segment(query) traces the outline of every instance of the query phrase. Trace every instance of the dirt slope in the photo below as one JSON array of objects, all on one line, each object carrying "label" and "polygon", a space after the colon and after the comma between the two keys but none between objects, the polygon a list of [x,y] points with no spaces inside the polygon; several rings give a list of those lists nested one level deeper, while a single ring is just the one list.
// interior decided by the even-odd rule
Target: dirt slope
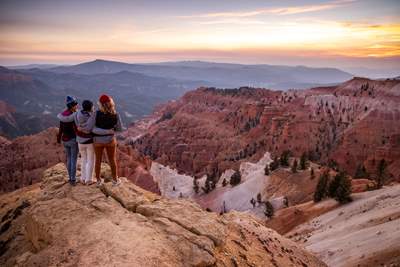
[{"label": "dirt slope", "polygon": [[381,266],[381,264],[387,264],[386,266],[400,266],[400,185],[389,186],[379,190],[353,194],[354,201],[326,213],[308,222],[297,227],[286,235],[316,254],[330,266]]}]

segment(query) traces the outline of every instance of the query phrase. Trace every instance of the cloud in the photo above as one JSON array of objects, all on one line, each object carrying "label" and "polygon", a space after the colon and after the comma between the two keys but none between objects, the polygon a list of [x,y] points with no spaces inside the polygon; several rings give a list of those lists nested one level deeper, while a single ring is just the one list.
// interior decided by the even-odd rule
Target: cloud
[{"label": "cloud", "polygon": [[217,20],[205,21],[199,22],[200,25],[210,25],[227,24],[246,25],[266,25],[268,24],[264,21],[257,20],[239,19],[219,19],[221,20]]},{"label": "cloud", "polygon": [[181,18],[238,18],[251,17],[260,15],[265,14],[288,15],[326,10],[335,8],[343,6],[356,1],[357,0],[338,0],[330,2],[324,4],[312,5],[300,6],[296,6],[277,8],[273,8],[259,9],[250,11],[232,12],[226,12],[208,13],[195,15],[183,16],[178,16]]}]

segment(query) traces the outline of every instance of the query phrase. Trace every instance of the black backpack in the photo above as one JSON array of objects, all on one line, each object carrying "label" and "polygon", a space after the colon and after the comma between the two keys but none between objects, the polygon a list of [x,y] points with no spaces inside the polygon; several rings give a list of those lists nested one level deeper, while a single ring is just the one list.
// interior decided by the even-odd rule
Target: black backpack
[{"label": "black backpack", "polygon": [[96,114],[96,121],[95,123],[96,127],[103,129],[111,129],[115,128],[116,124],[117,124],[118,120],[117,114],[104,113],[100,111],[97,111]]}]

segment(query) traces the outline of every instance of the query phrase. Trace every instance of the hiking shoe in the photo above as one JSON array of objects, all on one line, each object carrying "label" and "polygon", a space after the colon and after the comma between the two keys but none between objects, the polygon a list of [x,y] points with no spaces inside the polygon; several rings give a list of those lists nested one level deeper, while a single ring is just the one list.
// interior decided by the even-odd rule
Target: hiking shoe
[{"label": "hiking shoe", "polygon": [[101,179],[97,181],[96,184],[97,187],[101,187],[103,184],[104,183],[102,179]]},{"label": "hiking shoe", "polygon": [[113,180],[112,182],[112,186],[117,186],[121,184],[122,183],[121,179],[117,178],[117,180]]},{"label": "hiking shoe", "polygon": [[71,186],[76,186],[76,181],[74,180],[70,180],[69,182]]}]

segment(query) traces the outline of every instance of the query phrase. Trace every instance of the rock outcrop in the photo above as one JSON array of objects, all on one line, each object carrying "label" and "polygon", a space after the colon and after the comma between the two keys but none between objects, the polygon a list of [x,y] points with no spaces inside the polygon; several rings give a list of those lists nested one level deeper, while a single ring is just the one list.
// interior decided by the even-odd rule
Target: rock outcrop
[{"label": "rock outcrop", "polygon": [[5,266],[326,266],[324,263],[294,243],[262,225],[254,217],[236,212],[232,212],[221,216],[214,213],[204,211],[197,205],[186,200],[174,200],[166,199],[142,189],[123,178],[123,183],[118,187],[112,187],[110,183],[106,183],[99,189],[94,186],[84,186],[79,184],[72,188],[67,182],[64,164],[59,164],[45,171],[41,183],[0,196],[1,231],[0,236],[0,265]]}]

